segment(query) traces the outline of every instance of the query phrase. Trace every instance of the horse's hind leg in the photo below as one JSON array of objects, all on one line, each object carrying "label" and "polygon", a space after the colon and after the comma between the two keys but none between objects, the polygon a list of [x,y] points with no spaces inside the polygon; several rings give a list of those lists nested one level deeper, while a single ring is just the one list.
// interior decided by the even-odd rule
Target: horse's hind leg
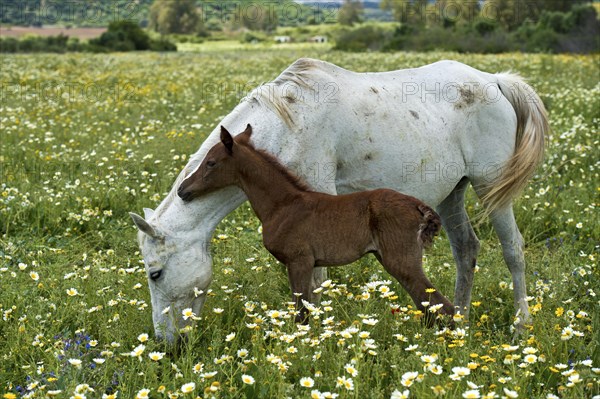
[{"label": "horse's hind leg", "polygon": [[448,236],[457,268],[454,303],[458,312],[468,317],[476,260],[480,247],[478,239],[473,230],[464,206],[464,197],[469,181],[467,178],[463,178],[449,195],[437,208],[437,210],[442,220],[442,224]]},{"label": "horse's hind leg", "polygon": [[520,321],[517,327],[521,328],[526,324],[530,323],[531,319],[528,308],[525,277],[525,264],[523,250],[523,239],[515,220],[511,203],[502,209],[492,211],[490,215],[491,221],[501,243],[503,252],[504,259],[511,273],[513,284],[515,309],[519,314]]}]

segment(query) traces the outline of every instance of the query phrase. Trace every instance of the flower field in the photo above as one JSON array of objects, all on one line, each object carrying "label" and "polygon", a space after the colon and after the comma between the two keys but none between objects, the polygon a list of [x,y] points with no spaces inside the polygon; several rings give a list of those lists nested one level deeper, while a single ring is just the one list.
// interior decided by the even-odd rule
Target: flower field
[{"label": "flower field", "polygon": [[[0,397],[5,398],[369,398],[591,398],[600,394],[600,273],[599,267],[600,225],[597,207],[600,196],[600,106],[599,57],[508,54],[488,56],[434,53],[353,54],[314,49],[213,50],[200,53],[91,55],[85,54],[3,56],[1,62],[0,159]],[[491,73],[510,69],[524,75],[540,94],[549,111],[552,130],[543,166],[515,205],[517,220],[526,243],[527,282],[533,326],[514,340],[511,276],[502,258],[502,249],[487,221],[475,228],[481,241],[469,323],[459,319],[455,330],[425,328],[407,295],[371,256],[348,266],[329,269],[329,280],[322,285],[322,303],[312,308],[309,326],[296,326],[293,320],[286,270],[262,247],[259,223],[246,203],[220,223],[213,239],[214,278],[203,313],[181,350],[174,352],[154,339],[146,275],[136,240],[136,231],[127,213],[155,207],[170,189],[177,174],[210,131],[256,85],[274,79],[286,66],[301,56],[320,58],[357,71],[379,71],[413,67],[450,57]],[[425,256],[425,270],[439,290],[452,300],[455,274],[450,246],[443,232]],[[474,216],[481,208],[472,192],[468,193],[468,212]]]}]

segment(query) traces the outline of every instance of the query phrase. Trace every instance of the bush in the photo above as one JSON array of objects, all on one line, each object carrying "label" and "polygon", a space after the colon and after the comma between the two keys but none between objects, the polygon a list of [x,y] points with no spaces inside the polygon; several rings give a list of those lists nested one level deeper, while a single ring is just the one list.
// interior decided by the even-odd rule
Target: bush
[{"label": "bush", "polygon": [[77,41],[70,40],[68,36],[66,36],[61,34],[57,36],[42,37],[33,35],[27,35],[19,40],[15,38],[0,38],[0,53],[16,53],[20,52],[25,53],[37,53],[41,52],[62,53],[69,51],[81,51],[84,47]]},{"label": "bush", "polygon": [[19,41],[16,39],[12,37],[6,37],[4,38],[0,37],[0,53],[14,53],[18,52],[19,48]]},{"label": "bush", "polygon": [[346,29],[341,31],[336,38],[336,44],[334,48],[339,50],[360,52],[365,51],[377,51],[382,49],[392,36],[387,31],[382,28],[375,25],[365,25],[354,29]]},{"label": "bush", "polygon": [[241,39],[242,42],[247,43],[263,42],[267,40],[268,36],[265,34],[259,32],[253,31],[248,31],[243,34],[243,35]]},{"label": "bush", "polygon": [[145,50],[162,51],[177,51],[176,45],[164,38],[154,40],[138,25],[134,22],[127,20],[123,20],[110,23],[107,32],[103,33],[99,38],[90,40],[90,51],[97,52],[120,51],[141,51]]},{"label": "bush", "polygon": [[90,44],[93,46],[97,46],[108,50],[117,51],[150,50],[151,40],[147,33],[143,31],[141,27],[134,22],[126,20],[112,22],[110,23],[107,32],[104,32],[99,38],[90,40]]}]

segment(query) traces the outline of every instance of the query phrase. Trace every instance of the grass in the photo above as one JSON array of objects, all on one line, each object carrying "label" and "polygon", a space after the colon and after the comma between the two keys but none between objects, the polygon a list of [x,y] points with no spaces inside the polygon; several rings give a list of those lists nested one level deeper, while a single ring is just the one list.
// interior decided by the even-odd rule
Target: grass
[{"label": "grass", "polygon": [[[228,49],[176,54],[54,55],[3,56],[0,74],[2,84],[0,160],[0,389],[2,397],[169,397],[278,398],[327,397],[326,392],[344,398],[389,398],[397,389],[396,397],[460,397],[581,398],[599,395],[599,276],[597,264],[600,229],[598,221],[600,88],[598,81],[598,56],[565,56],[508,54],[492,56],[441,53],[347,54],[309,47],[263,46],[260,51]],[[254,85],[270,80],[300,55],[318,57],[358,71],[388,70],[416,66],[450,57],[490,72],[512,69],[529,78],[549,108],[552,128],[545,162],[514,208],[526,242],[527,280],[534,323],[529,333],[514,342],[512,336],[513,309],[509,275],[497,240],[487,223],[477,228],[482,244],[476,275],[471,320],[453,333],[422,328],[405,292],[371,257],[348,266],[330,269],[331,285],[324,289],[320,315],[306,331],[295,326],[288,314],[289,291],[285,271],[261,245],[258,221],[245,204],[219,224],[213,244],[214,280],[201,320],[180,353],[172,354],[153,339],[149,292],[128,211],[156,206],[169,190],[177,174],[210,131]],[[426,254],[426,271],[441,292],[452,298],[455,270],[448,241],[443,234]],[[471,191],[467,210],[473,215],[480,209]],[[244,383],[242,375],[252,376],[254,384]]]}]

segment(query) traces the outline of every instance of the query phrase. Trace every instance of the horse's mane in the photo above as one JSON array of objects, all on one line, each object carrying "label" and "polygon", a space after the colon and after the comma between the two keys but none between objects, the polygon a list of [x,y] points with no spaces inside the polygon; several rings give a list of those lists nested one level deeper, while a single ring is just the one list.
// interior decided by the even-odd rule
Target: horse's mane
[{"label": "horse's mane", "polygon": [[[314,95],[317,79],[316,72],[324,70],[326,66],[340,68],[323,61],[307,58],[300,58],[287,68],[274,80],[268,83],[261,85],[255,89],[247,96],[246,100],[252,100],[273,109],[286,124],[287,126],[292,127],[295,125],[290,106]],[[296,90],[289,90],[293,87]]]},{"label": "horse's mane", "polygon": [[249,143],[245,145],[254,151],[256,154],[270,165],[290,183],[297,189],[301,191],[313,191],[311,187],[307,184],[305,180],[299,176],[295,174],[283,165],[281,164],[279,160],[272,155],[263,150],[257,149]]}]

